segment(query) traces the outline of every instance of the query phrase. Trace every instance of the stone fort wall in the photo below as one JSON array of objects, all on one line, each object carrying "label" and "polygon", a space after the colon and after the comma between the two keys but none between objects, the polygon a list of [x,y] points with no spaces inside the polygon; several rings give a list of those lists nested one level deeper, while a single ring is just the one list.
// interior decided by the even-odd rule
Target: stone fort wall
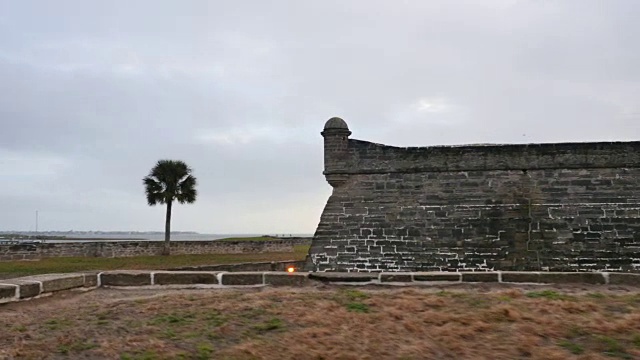
[{"label": "stone fort wall", "polygon": [[402,148],[349,139],[351,133],[343,119],[333,118],[328,121],[322,134],[325,140],[325,176],[333,189],[313,239],[307,269],[321,271],[451,271],[468,270],[640,271],[640,142],[574,143],[513,145],[449,146]]}]

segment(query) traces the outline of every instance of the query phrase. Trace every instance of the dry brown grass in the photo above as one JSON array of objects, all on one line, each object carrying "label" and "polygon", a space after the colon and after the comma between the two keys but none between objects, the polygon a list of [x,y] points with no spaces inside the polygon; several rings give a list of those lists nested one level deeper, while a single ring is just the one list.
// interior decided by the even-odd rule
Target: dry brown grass
[{"label": "dry brown grass", "polygon": [[86,293],[62,293],[50,298],[0,306],[0,357],[39,359],[49,358],[122,359],[500,359],[640,359],[640,294],[637,289],[546,287],[511,288],[498,285],[459,285],[442,290],[431,288],[379,288],[331,287],[299,288],[168,290],[117,290],[101,289]]}]

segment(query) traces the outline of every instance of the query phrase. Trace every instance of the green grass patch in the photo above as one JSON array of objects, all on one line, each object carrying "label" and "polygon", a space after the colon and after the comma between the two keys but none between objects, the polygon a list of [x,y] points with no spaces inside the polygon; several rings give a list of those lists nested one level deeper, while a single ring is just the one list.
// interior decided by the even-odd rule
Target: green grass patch
[{"label": "green grass patch", "polygon": [[452,292],[452,291],[441,290],[435,293],[436,296],[444,297],[459,298],[464,298],[468,297],[468,295],[464,293],[460,292],[455,292],[457,291]]},{"label": "green grass patch", "polygon": [[567,332],[567,336],[571,338],[574,338],[581,337],[589,335],[588,331],[583,328],[580,327],[575,325],[571,325],[568,330]]},{"label": "green grass patch", "polygon": [[125,353],[120,356],[120,360],[155,360],[160,358],[155,351],[147,350],[142,352],[138,353],[131,354]]},{"label": "green grass patch", "polygon": [[362,303],[362,299],[363,300],[370,298],[370,294],[364,292],[359,290],[353,289],[343,289],[338,292],[334,298],[338,303],[346,307],[349,312],[368,313],[370,309],[367,304]]},{"label": "green grass patch", "polygon": [[159,270],[177,267],[240,263],[250,262],[281,261],[291,260],[295,261],[304,260],[309,250],[309,245],[296,245],[293,252],[239,254],[208,254],[186,255],[156,256],[147,256],[112,258],[86,257],[46,258],[35,261],[6,261],[0,262],[0,279],[21,276],[50,273],[63,273],[98,270]]},{"label": "green grass patch", "polygon": [[623,300],[630,305],[631,305],[635,306],[640,305],[640,294],[634,294],[632,295],[627,295],[622,297]]},{"label": "green grass patch", "polygon": [[196,346],[196,354],[195,358],[199,360],[204,360],[211,359],[211,356],[214,350],[214,348],[209,344],[206,343],[202,343]]},{"label": "green grass patch", "polygon": [[180,325],[188,323],[193,322],[195,318],[195,315],[190,313],[182,314],[177,314],[175,313],[173,314],[164,315],[155,317],[150,323],[152,325],[169,324],[176,325]]},{"label": "green grass patch", "polygon": [[80,341],[69,344],[58,344],[57,351],[62,354],[65,355],[69,354],[69,352],[77,352],[89,350],[93,349],[98,347],[98,345],[91,342]]},{"label": "green grass patch", "polygon": [[71,324],[69,320],[51,319],[48,320],[44,322],[44,324],[47,329],[52,330],[57,330],[66,327],[70,326]]},{"label": "green grass patch", "polygon": [[272,318],[262,323],[254,325],[253,328],[258,331],[261,332],[273,331],[274,330],[281,329],[285,326],[284,325],[283,321],[277,318]]},{"label": "green grass patch", "polygon": [[605,336],[597,336],[596,339],[600,348],[602,349],[603,354],[614,357],[625,358],[629,358],[629,354],[627,354],[623,346],[618,340],[611,337]]},{"label": "green grass patch", "polygon": [[267,310],[263,308],[252,308],[244,311],[239,314],[240,317],[246,319],[253,319],[267,314]]},{"label": "green grass patch", "polygon": [[479,308],[486,308],[490,306],[490,302],[486,299],[475,297],[471,297],[473,298],[470,298],[465,301],[470,307]]},{"label": "green grass patch", "polygon": [[367,313],[369,312],[369,308],[366,304],[358,302],[351,302],[346,305],[347,310],[351,312],[363,313]]},{"label": "green grass patch", "polygon": [[607,297],[603,294],[599,292],[592,292],[594,293],[589,293],[588,292],[587,297],[594,299],[603,299]]},{"label": "green grass patch", "polygon": [[59,344],[57,348],[58,353],[65,355],[69,354],[70,348],[69,346],[64,344]]},{"label": "green grass patch", "polygon": [[637,334],[634,334],[631,340],[632,344],[636,347],[639,347],[640,349],[640,334],[636,333]]},{"label": "green grass patch", "polygon": [[21,332],[25,332],[27,331],[27,327],[23,325],[19,325],[14,327],[14,331]]},{"label": "green grass patch", "polygon": [[352,301],[363,300],[369,298],[368,294],[358,290],[348,289],[350,290],[344,290],[343,293],[348,299]]},{"label": "green grass patch", "polygon": [[161,332],[161,336],[167,339],[174,340],[178,339],[178,337],[175,331],[174,330],[169,328],[170,329],[163,329]]},{"label": "green grass patch", "polygon": [[573,354],[578,355],[584,353],[584,349],[581,345],[568,340],[562,340],[557,344],[561,347],[567,350]]},{"label": "green grass patch", "polygon": [[542,291],[534,291],[528,292],[527,291],[526,296],[530,298],[543,298],[551,300],[566,300],[570,299],[570,297],[552,290],[544,290]]},{"label": "green grass patch", "polygon": [[217,311],[213,311],[208,313],[204,316],[204,319],[210,326],[217,327],[224,325],[227,321],[227,318],[221,314]]}]

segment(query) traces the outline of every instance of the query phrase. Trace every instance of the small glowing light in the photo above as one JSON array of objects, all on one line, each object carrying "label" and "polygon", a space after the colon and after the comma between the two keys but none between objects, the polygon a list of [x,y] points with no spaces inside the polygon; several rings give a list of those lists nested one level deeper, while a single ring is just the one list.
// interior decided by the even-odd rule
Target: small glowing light
[{"label": "small glowing light", "polygon": [[291,273],[295,272],[295,268],[291,266],[287,268],[287,272],[290,273]]}]

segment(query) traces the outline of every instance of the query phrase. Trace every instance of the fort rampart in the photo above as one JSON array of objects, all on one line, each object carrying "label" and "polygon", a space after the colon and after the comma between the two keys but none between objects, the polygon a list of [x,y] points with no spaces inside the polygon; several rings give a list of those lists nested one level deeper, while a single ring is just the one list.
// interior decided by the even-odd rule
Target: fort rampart
[{"label": "fort rampart", "polygon": [[319,271],[487,271],[491,270],[610,271],[640,271],[640,142],[617,142],[413,147],[405,148],[388,146],[349,138],[351,133],[343,119],[333,118],[326,123],[324,131],[325,176],[333,189],[313,239],[307,269]]}]

